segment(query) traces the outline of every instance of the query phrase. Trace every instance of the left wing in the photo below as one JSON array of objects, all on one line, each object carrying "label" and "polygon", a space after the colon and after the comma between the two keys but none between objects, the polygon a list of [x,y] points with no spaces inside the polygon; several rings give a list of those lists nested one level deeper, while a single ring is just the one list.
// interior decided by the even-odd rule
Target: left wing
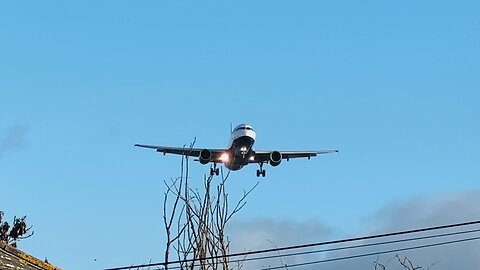
[{"label": "left wing", "polygon": [[255,156],[253,160],[251,160],[251,163],[255,163],[266,162],[270,160],[270,155],[275,152],[280,153],[282,159],[287,159],[287,161],[292,158],[309,158],[317,156],[319,154],[337,153],[340,151],[336,150],[329,150],[307,151],[263,151],[259,150],[261,151],[255,151]]},{"label": "left wing", "polygon": [[136,144],[133,146],[137,147],[154,149],[158,152],[160,152],[166,154],[166,153],[173,154],[198,157],[202,149],[193,148],[181,147],[172,147],[160,146],[150,145]]},{"label": "left wing", "polygon": [[165,154],[173,154],[194,157],[199,158],[202,151],[206,150],[211,153],[211,158],[205,163],[212,162],[219,163],[223,163],[221,156],[227,149],[202,149],[198,148],[180,147],[174,147],[160,146],[150,145],[136,144],[133,146],[137,147],[154,149],[158,152]]}]

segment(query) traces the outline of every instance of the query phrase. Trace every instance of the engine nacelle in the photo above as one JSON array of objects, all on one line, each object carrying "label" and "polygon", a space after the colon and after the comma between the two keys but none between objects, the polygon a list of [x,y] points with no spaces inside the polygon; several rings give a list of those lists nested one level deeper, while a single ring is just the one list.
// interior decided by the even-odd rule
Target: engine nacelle
[{"label": "engine nacelle", "polygon": [[282,155],[281,153],[277,151],[272,151],[269,158],[269,162],[271,166],[277,166],[281,163],[282,159]]},{"label": "engine nacelle", "polygon": [[200,153],[199,158],[199,162],[202,164],[206,164],[211,161],[212,155],[211,151],[207,149],[203,149]]}]

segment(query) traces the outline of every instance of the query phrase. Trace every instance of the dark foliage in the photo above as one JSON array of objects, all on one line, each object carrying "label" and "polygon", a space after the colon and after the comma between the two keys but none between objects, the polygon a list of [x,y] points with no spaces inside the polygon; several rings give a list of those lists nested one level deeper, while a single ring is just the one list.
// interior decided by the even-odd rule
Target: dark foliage
[{"label": "dark foliage", "polygon": [[3,242],[13,246],[16,246],[17,241],[27,238],[33,235],[33,231],[31,231],[31,227],[28,227],[26,220],[26,216],[20,218],[14,217],[13,221],[12,226],[6,221],[4,221],[4,213],[0,210],[0,241],[4,241]]}]

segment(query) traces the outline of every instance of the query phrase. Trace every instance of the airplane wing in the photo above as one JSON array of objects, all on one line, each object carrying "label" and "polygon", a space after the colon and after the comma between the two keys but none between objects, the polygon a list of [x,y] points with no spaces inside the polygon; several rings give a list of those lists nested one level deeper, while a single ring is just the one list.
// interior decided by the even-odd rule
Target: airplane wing
[{"label": "airplane wing", "polygon": [[[136,144],[133,146],[138,147],[145,148],[154,149],[158,152],[165,154],[173,154],[199,158],[201,151],[206,149],[183,147],[172,147],[160,146],[150,145]],[[221,155],[227,150],[225,149],[208,149],[206,150],[210,151],[212,156],[210,162],[221,163],[223,163],[221,157]]]},{"label": "airplane wing", "polygon": [[[309,158],[314,157],[320,154],[337,153],[340,151],[336,150],[319,150],[317,151],[277,151],[282,154],[281,155],[282,159],[287,159],[287,161],[292,158]],[[263,151],[259,150],[261,151],[255,151],[255,158],[250,162],[253,163],[265,162],[269,161],[271,153],[276,152],[274,151]]]}]

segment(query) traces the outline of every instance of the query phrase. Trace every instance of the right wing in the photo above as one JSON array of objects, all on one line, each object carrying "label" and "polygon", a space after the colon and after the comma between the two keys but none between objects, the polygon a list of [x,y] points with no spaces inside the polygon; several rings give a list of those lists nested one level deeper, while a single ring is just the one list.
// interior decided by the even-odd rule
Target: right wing
[{"label": "right wing", "polygon": [[158,152],[165,154],[173,154],[194,157],[198,158],[203,150],[207,150],[211,152],[212,158],[211,156],[210,162],[221,163],[223,163],[221,159],[221,155],[227,150],[225,149],[202,149],[198,148],[180,147],[172,147],[160,146],[150,145],[136,144],[133,146],[138,147],[145,148],[154,149]]},{"label": "right wing", "polygon": [[[292,158],[308,158],[315,157],[319,154],[323,154],[336,153],[340,152],[337,150],[318,150],[316,151],[278,151],[281,155],[282,160],[283,159],[287,159],[287,161]],[[266,162],[270,160],[270,155],[274,152],[278,152],[276,151],[265,151],[259,150],[261,151],[255,151],[255,158],[249,162],[252,163]]]}]

